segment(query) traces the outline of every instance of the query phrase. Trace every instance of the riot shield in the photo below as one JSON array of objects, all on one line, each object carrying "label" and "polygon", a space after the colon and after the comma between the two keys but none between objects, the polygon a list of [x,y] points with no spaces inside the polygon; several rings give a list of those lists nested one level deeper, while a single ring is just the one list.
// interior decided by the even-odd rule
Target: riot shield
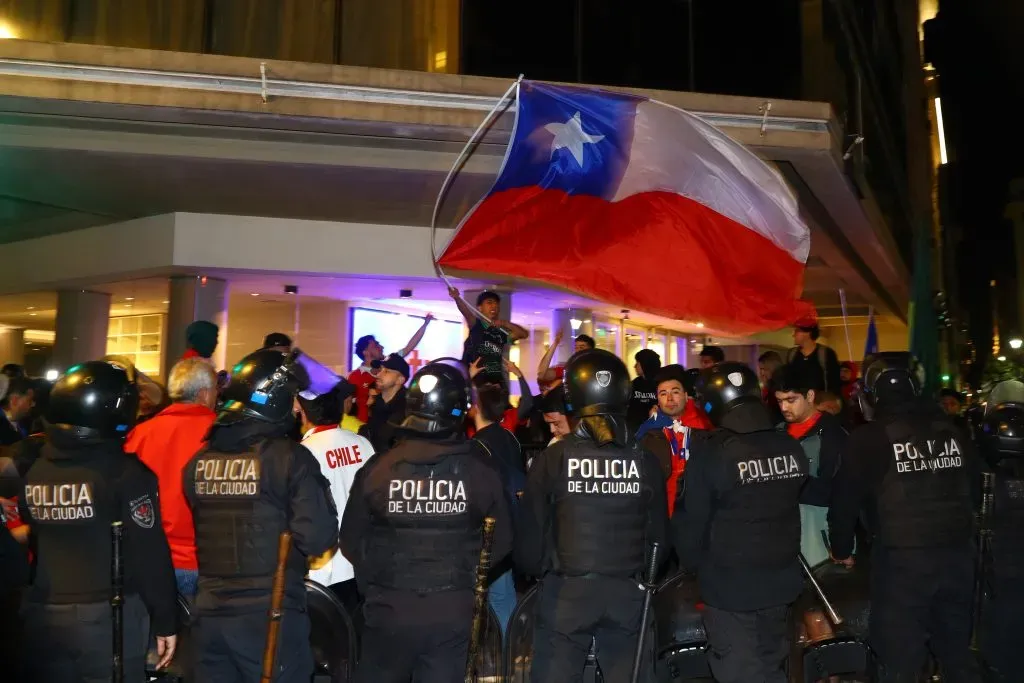
[{"label": "riot shield", "polygon": [[868,680],[871,662],[867,641],[870,606],[867,554],[858,555],[858,563],[854,569],[847,569],[828,560],[820,563],[812,569],[812,573],[837,612],[842,615],[843,623],[837,626],[829,621],[816,595],[808,587],[794,605],[794,632],[792,654],[790,661],[791,680],[809,683],[841,675],[845,681]]},{"label": "riot shield", "polygon": [[655,665],[656,679],[661,683],[699,678],[710,678],[711,674],[706,655],[706,636],[698,602],[698,591],[695,576],[681,573],[667,578],[657,589],[653,598],[655,634],[657,646]]},{"label": "riot shield", "polygon": [[474,668],[475,674],[474,680],[483,683],[487,683],[501,681],[502,658],[502,648],[500,624],[493,610],[488,606],[481,634],[481,645],[477,655]]},{"label": "riot shield", "polygon": [[990,522],[991,536],[982,579],[983,598],[979,639],[981,657],[994,681],[1007,682],[1019,679],[1021,633],[1024,633],[1024,579],[1024,479],[1007,476],[1001,473],[996,475],[992,516]]},{"label": "riot shield", "polygon": [[520,599],[509,620],[502,660],[502,675],[505,683],[528,683],[533,650],[533,641],[534,619],[539,583],[533,585]]},{"label": "riot shield", "polygon": [[[540,584],[536,583],[523,594],[511,616],[504,646],[501,671],[503,683],[529,683],[530,679],[533,654],[534,629],[536,624],[536,611]],[[595,655],[593,642],[584,667],[582,680],[586,683],[604,683]]]},{"label": "riot shield", "polygon": [[337,596],[329,589],[311,580],[305,580],[308,610],[310,621],[310,643],[314,660],[314,680],[318,683],[345,683],[351,680],[357,654],[356,637],[351,618]]}]

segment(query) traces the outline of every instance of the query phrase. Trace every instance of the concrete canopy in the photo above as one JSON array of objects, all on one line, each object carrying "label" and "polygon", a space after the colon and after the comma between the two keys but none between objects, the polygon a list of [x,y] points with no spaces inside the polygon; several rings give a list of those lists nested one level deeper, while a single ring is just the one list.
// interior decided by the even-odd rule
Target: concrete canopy
[{"label": "concrete canopy", "polygon": [[[510,82],[493,79],[284,62],[264,62],[269,81],[260,81],[260,60],[81,45],[0,41],[0,243],[6,253],[50,235],[50,250],[75,249],[67,239],[86,228],[176,212],[336,222],[369,226],[374,241],[390,242],[389,228],[426,232],[438,188],[466,139]],[[690,93],[652,92],[651,96],[700,114],[775,164],[795,189],[813,232],[805,289],[823,317],[838,314],[839,288],[846,291],[852,314],[864,315],[869,305],[897,324],[905,319],[909,277],[870,193],[860,198],[843,171],[842,146],[830,106],[820,103],[760,100]],[[487,135],[458,177],[444,205],[440,225],[450,226],[486,191],[498,170],[513,116],[507,111]],[[114,274],[92,266],[73,279],[66,269],[49,279],[42,264],[36,276],[19,267],[0,278],[0,294],[110,280]],[[192,272],[200,266],[170,261],[149,264],[147,273]],[[81,234],[79,259],[101,247]],[[224,262],[204,264],[208,268],[241,268]],[[148,268],[136,263],[132,271],[144,276]]]}]

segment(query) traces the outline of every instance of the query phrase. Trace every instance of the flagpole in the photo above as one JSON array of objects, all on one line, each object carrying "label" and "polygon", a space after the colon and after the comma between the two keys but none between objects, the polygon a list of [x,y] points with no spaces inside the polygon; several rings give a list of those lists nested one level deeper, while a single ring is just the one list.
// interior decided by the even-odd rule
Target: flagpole
[{"label": "flagpole", "polygon": [[843,323],[847,347],[848,347],[848,356],[852,362],[854,358],[852,354],[852,345],[850,337],[848,320],[846,298],[844,289],[840,288],[839,291],[843,319]]},{"label": "flagpole", "polygon": [[[430,228],[431,232],[430,241],[431,254],[435,273],[450,290],[452,285],[439,265],[439,261],[436,249],[436,237],[437,225],[441,204],[455,176],[469,158],[472,150],[482,134],[490,125],[498,112],[512,93],[515,92],[514,100],[518,100],[518,90],[525,75],[521,74],[499,99],[470,137],[460,152],[441,185],[433,209]],[[459,298],[482,320],[487,320],[477,309],[460,295]]]}]

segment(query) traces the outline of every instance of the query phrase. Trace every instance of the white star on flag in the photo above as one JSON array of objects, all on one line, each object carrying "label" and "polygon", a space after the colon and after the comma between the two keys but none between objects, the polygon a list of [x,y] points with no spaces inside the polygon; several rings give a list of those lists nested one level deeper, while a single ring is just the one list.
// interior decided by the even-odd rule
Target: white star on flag
[{"label": "white star on flag", "polygon": [[582,130],[581,113],[577,111],[566,123],[551,123],[544,126],[545,130],[554,135],[551,145],[552,157],[557,150],[564,148],[568,149],[579,166],[583,167],[583,154],[584,144],[594,144],[604,139],[604,135],[589,135]]}]

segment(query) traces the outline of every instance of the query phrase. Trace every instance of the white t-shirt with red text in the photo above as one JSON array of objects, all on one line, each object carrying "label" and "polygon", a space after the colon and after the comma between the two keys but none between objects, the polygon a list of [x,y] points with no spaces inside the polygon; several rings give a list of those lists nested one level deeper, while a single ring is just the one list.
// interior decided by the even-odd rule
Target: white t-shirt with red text
[{"label": "white t-shirt with red text", "polygon": [[[340,520],[344,512],[356,473],[374,452],[372,445],[365,438],[336,426],[327,425],[313,428],[305,434],[301,443],[311,452],[320,464],[321,471],[329,482]],[[354,578],[353,566],[336,548],[331,559],[324,564],[322,559],[315,564],[320,568],[310,570],[309,578],[327,587]]]}]

